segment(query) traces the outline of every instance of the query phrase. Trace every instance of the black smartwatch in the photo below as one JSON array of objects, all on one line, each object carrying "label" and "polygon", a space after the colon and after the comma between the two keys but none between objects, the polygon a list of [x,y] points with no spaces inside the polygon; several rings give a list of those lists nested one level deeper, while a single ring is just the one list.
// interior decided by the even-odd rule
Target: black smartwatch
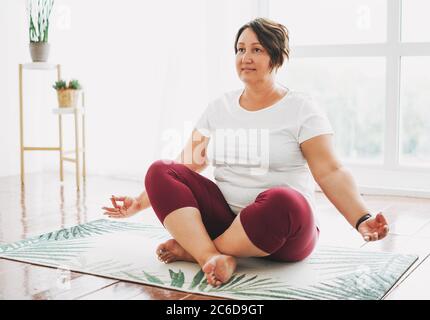
[{"label": "black smartwatch", "polygon": [[368,214],[363,215],[357,222],[356,225],[356,229],[358,232],[358,228],[361,223],[368,219],[372,217],[372,215],[368,213]]}]

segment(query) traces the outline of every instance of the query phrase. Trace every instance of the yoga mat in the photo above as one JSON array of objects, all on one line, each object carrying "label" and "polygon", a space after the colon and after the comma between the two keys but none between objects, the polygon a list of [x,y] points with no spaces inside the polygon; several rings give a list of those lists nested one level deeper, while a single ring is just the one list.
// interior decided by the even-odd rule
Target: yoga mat
[{"label": "yoga mat", "polygon": [[171,238],[165,229],[159,224],[142,219],[143,222],[129,222],[105,219],[101,219],[87,223],[51,232],[38,236],[12,243],[0,245],[0,257],[13,260],[57,268],[61,271],[73,271],[194,293],[236,299],[337,299],[372,300],[381,299],[417,259],[417,255],[370,251],[332,246],[318,246],[312,255],[303,261],[292,263],[279,262],[258,258],[238,258],[238,268],[229,282],[218,287],[213,287],[206,282],[204,274],[197,264],[186,262],[162,263],[156,258],[155,249],[159,243]]}]

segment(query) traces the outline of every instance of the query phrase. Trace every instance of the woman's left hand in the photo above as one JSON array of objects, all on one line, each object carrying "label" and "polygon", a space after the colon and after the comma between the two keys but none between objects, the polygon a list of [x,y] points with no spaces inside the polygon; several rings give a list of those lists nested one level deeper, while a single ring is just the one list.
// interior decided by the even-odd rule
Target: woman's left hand
[{"label": "woman's left hand", "polygon": [[389,229],[388,224],[386,219],[380,211],[375,217],[372,217],[366,220],[359,225],[358,230],[363,237],[365,241],[376,241],[384,238],[388,233]]}]

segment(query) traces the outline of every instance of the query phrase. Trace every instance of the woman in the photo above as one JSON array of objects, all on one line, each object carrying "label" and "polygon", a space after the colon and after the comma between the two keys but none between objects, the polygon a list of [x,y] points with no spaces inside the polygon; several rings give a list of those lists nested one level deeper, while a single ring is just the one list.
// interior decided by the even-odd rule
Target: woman
[{"label": "woman", "polygon": [[[181,154],[175,161],[156,161],[149,167],[145,179],[145,191],[138,197],[111,197],[112,207],[103,207],[109,217],[117,218],[128,217],[150,206],[173,238],[159,245],[156,252],[161,261],[168,263],[179,260],[197,262],[205,273],[208,282],[214,286],[227,282],[236,268],[236,257],[263,257],[280,261],[300,261],[311,254],[319,237],[318,221],[315,217],[314,188],[314,179],[334,205],[368,242],[384,238],[388,231],[388,225],[382,213],[371,216],[358,192],[352,176],[341,164],[334,153],[332,138],[333,131],[327,118],[308,96],[282,86],[275,81],[276,72],[289,57],[288,32],[284,25],[259,17],[240,28],[235,39],[236,69],[239,77],[245,85],[244,89],[227,93],[210,104],[197,122],[191,137]],[[215,139],[214,162],[216,183],[199,174],[207,165],[208,142],[211,138]],[[226,132],[233,133],[233,148],[223,145]],[[250,156],[250,149],[256,146],[260,140],[261,157],[254,154]],[[247,138],[252,132],[256,138],[250,141],[243,139],[237,143],[237,135]]]}]

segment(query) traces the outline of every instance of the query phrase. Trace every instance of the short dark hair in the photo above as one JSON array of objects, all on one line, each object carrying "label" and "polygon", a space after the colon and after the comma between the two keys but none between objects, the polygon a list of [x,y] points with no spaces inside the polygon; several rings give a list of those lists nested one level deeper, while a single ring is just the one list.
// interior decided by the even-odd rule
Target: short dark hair
[{"label": "short dark hair", "polygon": [[240,36],[243,31],[248,28],[251,28],[264,48],[268,51],[271,59],[270,64],[270,71],[279,69],[284,64],[284,56],[288,61],[290,52],[289,45],[289,33],[287,28],[281,24],[266,18],[257,18],[242,26],[237,33],[234,46],[235,54],[237,54],[237,43]]}]

